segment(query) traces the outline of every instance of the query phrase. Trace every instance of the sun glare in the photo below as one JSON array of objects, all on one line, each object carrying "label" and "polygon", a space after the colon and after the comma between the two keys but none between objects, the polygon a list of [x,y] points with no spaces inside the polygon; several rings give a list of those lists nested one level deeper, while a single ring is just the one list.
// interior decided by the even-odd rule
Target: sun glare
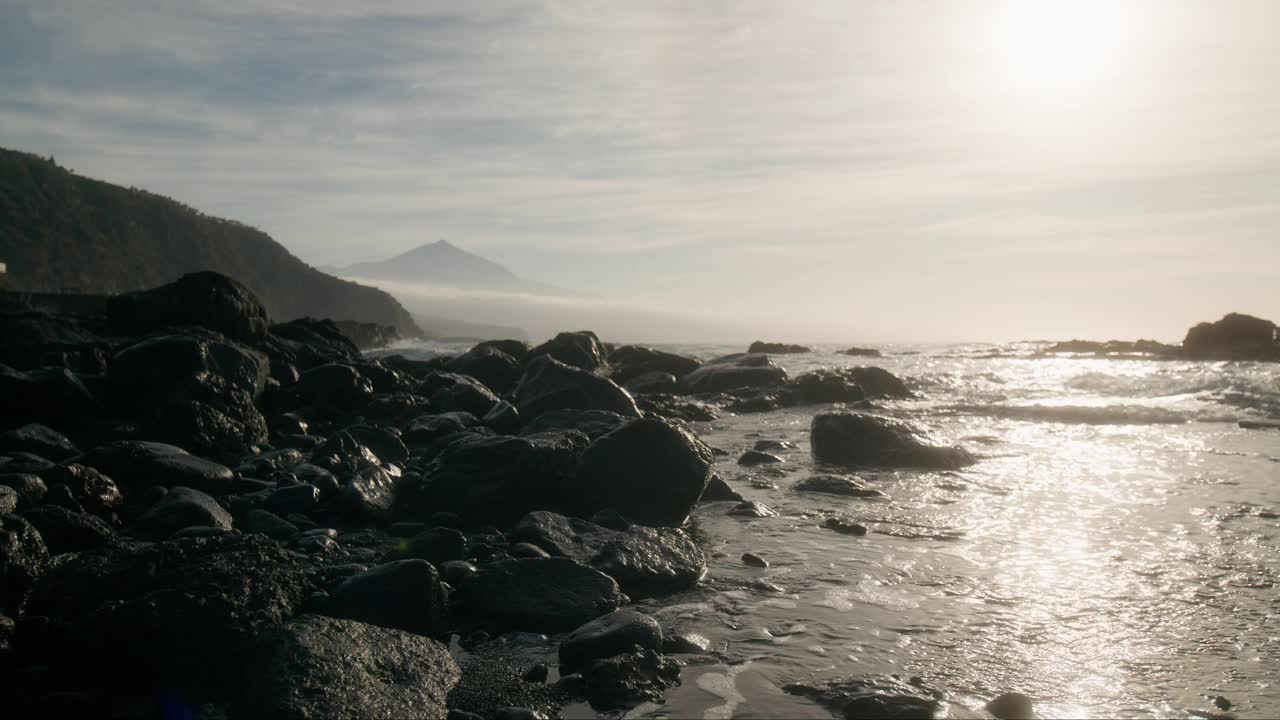
[{"label": "sun glare", "polygon": [[998,75],[1008,84],[1007,91],[1015,94],[1019,100],[1055,105],[1076,103],[1107,88],[1117,64],[1134,41],[1136,27],[1128,3],[1101,0],[1012,0],[1003,5],[994,19],[991,46]]}]

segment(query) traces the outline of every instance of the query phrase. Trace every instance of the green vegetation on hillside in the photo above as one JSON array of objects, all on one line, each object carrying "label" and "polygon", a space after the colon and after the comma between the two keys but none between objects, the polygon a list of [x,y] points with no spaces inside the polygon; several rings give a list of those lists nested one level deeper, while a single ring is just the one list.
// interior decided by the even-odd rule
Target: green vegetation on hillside
[{"label": "green vegetation on hillside", "polygon": [[216,270],[240,281],[260,297],[275,321],[307,316],[376,323],[395,327],[403,336],[420,334],[408,312],[387,292],[330,276],[303,263],[265,233],[234,221],[210,217],[192,208],[153,193],[80,177],[46,159],[30,154],[0,149],[0,262],[7,263],[9,288],[22,291],[116,293],[152,287],[173,281],[189,271]]}]

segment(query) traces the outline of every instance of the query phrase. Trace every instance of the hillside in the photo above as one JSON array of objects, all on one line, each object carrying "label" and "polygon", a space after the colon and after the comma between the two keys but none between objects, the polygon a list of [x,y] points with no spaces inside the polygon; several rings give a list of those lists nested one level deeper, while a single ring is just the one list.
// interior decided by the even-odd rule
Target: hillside
[{"label": "hillside", "polygon": [[387,260],[359,263],[342,268],[325,268],[325,270],[344,277],[466,289],[542,295],[566,295],[565,291],[520,277],[502,265],[469,252],[445,240],[419,246]]},{"label": "hillside", "polygon": [[30,154],[0,149],[0,262],[7,264],[9,289],[50,292],[71,289],[78,292],[117,293],[162,285],[192,271],[214,270],[238,279],[260,297],[273,319],[283,321],[305,316],[378,323],[395,327],[403,336],[422,334],[410,315],[389,293],[328,275],[302,262],[264,232],[233,221],[210,217],[166,197],[78,176],[47,160]]}]

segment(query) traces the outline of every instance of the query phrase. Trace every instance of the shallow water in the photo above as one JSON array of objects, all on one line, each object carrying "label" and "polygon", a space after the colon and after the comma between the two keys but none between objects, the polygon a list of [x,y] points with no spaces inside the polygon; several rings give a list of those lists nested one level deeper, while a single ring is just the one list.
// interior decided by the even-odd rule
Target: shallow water
[{"label": "shallow water", "polygon": [[[1210,699],[1220,694],[1230,699],[1237,717],[1280,717],[1280,446],[1280,430],[1241,430],[1236,421],[1280,417],[1280,367],[1274,365],[1028,357],[1032,346],[897,347],[885,358],[851,358],[830,351],[774,358],[794,374],[818,367],[875,364],[906,378],[921,399],[882,403],[884,413],[908,419],[982,457],[962,472],[857,472],[886,498],[856,499],[791,491],[792,484],[816,472],[808,449],[808,422],[823,406],[723,418],[697,427],[706,442],[727,452],[717,469],[740,493],[780,511],[780,518],[748,519],[726,516],[727,503],[700,506],[692,528],[706,543],[712,561],[704,588],[643,605],[670,627],[706,635],[729,662],[688,667],[663,705],[635,708],[626,717],[831,717],[829,712],[778,689],[788,682],[898,673],[946,690],[950,717],[980,717],[983,702],[1006,690],[1032,695],[1040,717],[1173,717],[1217,711]],[[766,469],[740,469],[735,458],[759,439],[791,440],[797,448],[779,452],[786,462]],[[839,511],[869,527],[865,537],[842,536],[819,527],[823,514]],[[709,359],[737,348],[678,346],[670,348]],[[746,568],[739,557],[749,551],[770,561],[768,569]],[[592,717],[589,708],[575,707],[566,716]]]}]

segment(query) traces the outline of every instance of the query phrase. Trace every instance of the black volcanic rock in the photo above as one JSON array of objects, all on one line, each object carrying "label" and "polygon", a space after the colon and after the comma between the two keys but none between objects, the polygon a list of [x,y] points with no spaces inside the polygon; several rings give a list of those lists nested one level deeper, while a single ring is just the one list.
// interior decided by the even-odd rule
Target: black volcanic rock
[{"label": "black volcanic rock", "polygon": [[862,413],[824,413],[814,417],[811,426],[811,446],[814,459],[820,462],[846,466],[870,466],[954,469],[971,464],[977,460],[964,449],[934,444],[918,429],[902,421]]},{"label": "black volcanic rock", "polygon": [[722,357],[708,362],[698,369],[685,376],[683,380],[686,388],[691,393],[715,393],[748,388],[760,388],[776,385],[788,379],[785,370],[775,365],[765,354],[736,354]]},{"label": "black volcanic rock", "polygon": [[593,373],[606,365],[605,351],[597,336],[591,331],[561,332],[550,340],[530,350],[530,359],[540,356],[548,356],[562,363]]},{"label": "black volcanic rock", "polygon": [[45,504],[25,511],[22,516],[38,530],[50,553],[55,555],[68,552],[78,552],[105,545],[114,539],[115,531],[102,520],[97,517],[51,504]]},{"label": "black volcanic rock", "polygon": [[801,354],[814,352],[810,347],[791,344],[754,341],[750,346],[747,352],[752,354],[761,353],[784,354]]},{"label": "black volcanic rock", "polygon": [[677,377],[668,372],[654,371],[634,376],[624,383],[624,388],[633,395],[659,393],[676,393],[680,386]]},{"label": "black volcanic rock", "polygon": [[161,443],[138,441],[116,441],[93,448],[78,459],[81,464],[90,466],[106,474],[124,488],[144,488],[154,485],[167,487],[186,486],[211,494],[220,494],[230,491],[235,474],[225,466],[190,454],[181,448]]},{"label": "black volcanic rock", "polygon": [[0,434],[0,454],[9,451],[21,451],[33,453],[54,461],[62,461],[79,453],[79,449],[65,436],[53,429],[43,425],[31,423]]},{"label": "black volcanic rock", "polygon": [[31,523],[16,515],[0,515],[0,615],[15,617],[20,615],[28,597],[45,567],[49,553],[41,536]]},{"label": "black volcanic rock", "polygon": [[331,593],[324,610],[327,615],[415,633],[421,635],[430,635],[442,629],[447,610],[447,595],[438,572],[432,564],[422,559],[406,559],[391,562],[371,568],[346,580]]},{"label": "black volcanic rock", "polygon": [[522,375],[523,369],[520,361],[491,344],[479,344],[466,353],[449,361],[448,366],[450,371],[475,378],[488,388],[499,394],[509,392]]},{"label": "black volcanic rock", "polygon": [[658,622],[652,617],[627,608],[623,608],[597,618],[575,629],[560,641],[558,652],[562,675],[570,673],[584,664],[599,658],[606,658],[640,649],[661,652],[663,647],[663,631]]},{"label": "black volcanic rock", "polygon": [[196,272],[187,274],[172,283],[151,289],[122,294],[110,298],[107,303],[107,316],[116,332],[125,335],[141,335],[173,326],[194,325],[216,331],[232,339],[252,344],[265,338],[269,323],[266,309],[256,296],[245,286],[229,277],[215,272]]},{"label": "black volcanic rock", "polygon": [[572,487],[571,496],[582,514],[587,515],[606,508],[618,510],[633,520],[646,525],[680,526],[707,487],[714,461],[711,451],[703,442],[682,426],[658,418],[646,418],[633,421],[599,438],[585,452]]},{"label": "black volcanic rock", "polygon": [[882,353],[879,349],[856,347],[852,347],[838,351],[838,354],[857,357],[881,357]]},{"label": "black volcanic rock", "polygon": [[669,374],[679,379],[699,368],[702,363],[695,358],[636,345],[625,345],[613,350],[607,358],[611,369],[610,376],[620,384],[625,384],[632,379],[644,374],[657,372]]},{"label": "black volcanic rock", "polygon": [[640,417],[634,400],[627,392],[608,379],[566,364],[546,355],[532,358],[512,394],[512,399],[521,416],[527,422],[546,412],[554,410],[604,410],[630,417]]},{"label": "black volcanic rock", "polygon": [[1197,359],[1280,360],[1280,342],[1277,338],[1277,326],[1269,321],[1244,314],[1232,313],[1213,323],[1200,323],[1189,330],[1182,344],[1183,353],[1186,357]]},{"label": "black volcanic rock", "polygon": [[538,632],[569,631],[618,608],[626,602],[626,597],[612,578],[590,567],[571,559],[554,557],[541,559],[517,559],[500,561],[484,567],[464,583],[462,589],[468,608],[511,629]]}]

